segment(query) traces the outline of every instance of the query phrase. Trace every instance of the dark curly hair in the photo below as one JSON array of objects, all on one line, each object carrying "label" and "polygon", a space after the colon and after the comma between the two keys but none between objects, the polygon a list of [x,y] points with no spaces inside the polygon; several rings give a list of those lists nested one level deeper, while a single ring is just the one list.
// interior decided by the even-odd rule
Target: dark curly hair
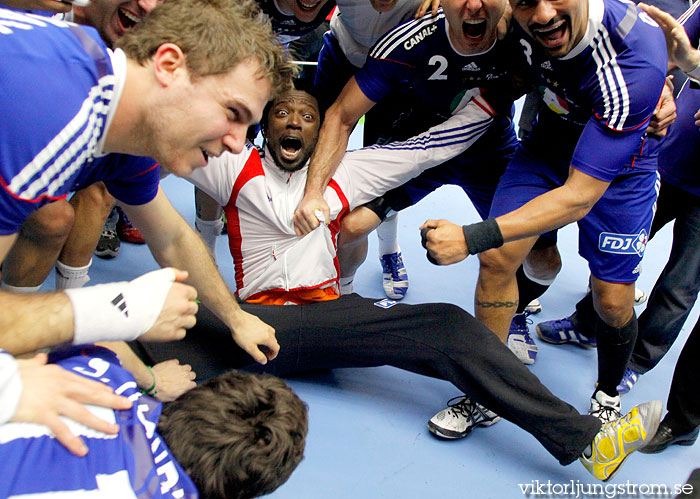
[{"label": "dark curly hair", "polygon": [[228,499],[257,497],[272,492],[287,480],[302,459],[308,425],[307,407],[283,380],[270,375],[260,375],[236,371],[231,371],[207,382],[184,394],[175,401],[165,405],[157,428],[177,460],[196,485],[202,498],[217,498]]}]

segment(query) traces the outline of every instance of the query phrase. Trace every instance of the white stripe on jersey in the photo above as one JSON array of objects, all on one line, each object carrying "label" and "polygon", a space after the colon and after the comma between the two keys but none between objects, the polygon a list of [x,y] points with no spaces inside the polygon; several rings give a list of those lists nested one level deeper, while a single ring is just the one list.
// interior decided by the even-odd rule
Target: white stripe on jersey
[{"label": "white stripe on jersey", "polygon": [[8,35],[13,33],[11,27],[24,30],[30,30],[34,27],[45,27],[50,24],[60,27],[68,28],[68,24],[62,21],[32,14],[24,13],[0,8],[0,34]]},{"label": "white stripe on jersey", "polygon": [[12,495],[7,499],[112,499],[136,499],[127,470],[123,470],[110,475],[104,474],[97,474],[95,478],[97,483],[98,489],[88,490],[83,489],[79,490],[51,491],[50,492]]},{"label": "white stripe on jersey", "polygon": [[602,25],[593,40],[592,55],[597,66],[597,75],[604,101],[606,118],[610,127],[616,130],[622,129],[629,114],[630,107],[629,96],[625,80],[617,61],[617,53],[612,45],[608,31]]},{"label": "white stripe on jersey", "polygon": [[430,137],[424,136],[418,136],[403,142],[394,142],[378,146],[371,147],[386,149],[430,149],[443,147],[460,142],[466,142],[482,134],[494,120],[491,118],[485,120],[467,125],[463,127],[448,129],[433,133]]},{"label": "white stripe on jersey", "polygon": [[397,47],[423,29],[426,25],[435,23],[436,21],[445,17],[442,11],[436,16],[427,15],[419,20],[405,24],[396,29],[388,36],[384,38],[374,47],[370,53],[371,57],[378,59],[386,57]]},{"label": "white stripe on jersey", "polygon": [[[4,444],[18,439],[37,438],[46,437],[55,438],[54,434],[47,426],[34,423],[9,423],[0,426],[0,444]],[[73,435],[96,439],[116,439],[117,435],[108,434],[94,430],[82,424],[69,419],[60,415],[62,422],[66,424]],[[113,424],[116,422],[114,410],[92,405],[84,405],[92,414],[105,421]]]},{"label": "white stripe on jersey", "polygon": [[[98,133],[102,128],[103,122],[108,111],[108,107],[103,100],[110,102],[113,96],[113,86],[116,81],[116,77],[110,74],[102,77],[89,93],[75,117],[36,155],[34,159],[15,175],[8,187],[13,194],[26,199],[34,199],[41,191],[46,190],[48,195],[53,195],[65,182],[72,175],[83,166],[87,156],[94,148],[99,138]],[[27,185],[31,178],[43,170],[41,176]],[[54,156],[69,143],[70,145],[58,157]],[[76,158],[75,153],[82,151]],[[81,133],[76,137],[77,132]]]},{"label": "white stripe on jersey", "polygon": [[687,19],[697,10],[699,5],[700,5],[700,2],[696,2],[692,4],[690,8],[683,13],[678,19],[679,24],[684,24]]}]

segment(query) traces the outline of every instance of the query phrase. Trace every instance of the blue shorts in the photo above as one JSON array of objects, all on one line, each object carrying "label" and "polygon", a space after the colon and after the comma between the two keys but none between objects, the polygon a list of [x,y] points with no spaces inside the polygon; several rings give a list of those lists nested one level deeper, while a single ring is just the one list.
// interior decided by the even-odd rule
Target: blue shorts
[{"label": "blue shorts", "polygon": [[[615,178],[601,198],[584,218],[578,221],[579,233],[579,254],[588,261],[591,274],[602,281],[617,283],[631,283],[637,280],[655,209],[659,186],[659,175],[654,171],[625,168]],[[521,144],[501,180],[497,189],[489,216],[496,217],[513,211],[537,196],[563,185],[568,176],[569,160],[558,157],[536,155]]]},{"label": "blue shorts", "polygon": [[319,97],[322,101],[321,104],[327,108],[334,102],[347,82],[359,68],[352,65],[345,56],[341,49],[337,40],[332,33],[329,31],[324,34],[322,47],[318,57],[318,64],[314,81],[314,85],[319,93]]}]

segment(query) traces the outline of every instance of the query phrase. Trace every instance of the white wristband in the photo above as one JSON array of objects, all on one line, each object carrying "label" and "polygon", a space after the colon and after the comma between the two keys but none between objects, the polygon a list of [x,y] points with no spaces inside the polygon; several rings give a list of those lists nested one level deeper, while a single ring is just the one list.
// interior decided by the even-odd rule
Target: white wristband
[{"label": "white wristband", "polygon": [[16,411],[22,392],[22,383],[20,378],[17,364],[13,356],[6,352],[0,350],[0,424],[3,424],[11,419]]},{"label": "white wristband", "polygon": [[697,65],[692,71],[684,73],[688,76],[688,77],[697,82],[700,82],[700,64]]},{"label": "white wristband", "polygon": [[134,340],[153,326],[163,307],[167,294],[175,280],[175,274],[171,268],[151,272],[129,282],[119,282],[65,290],[72,303],[74,315],[74,333],[73,344],[93,343],[97,341],[127,341]]}]

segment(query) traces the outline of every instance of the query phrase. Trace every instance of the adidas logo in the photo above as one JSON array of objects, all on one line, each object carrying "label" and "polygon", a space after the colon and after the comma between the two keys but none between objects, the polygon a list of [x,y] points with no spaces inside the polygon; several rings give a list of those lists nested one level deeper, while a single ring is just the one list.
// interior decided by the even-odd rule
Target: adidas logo
[{"label": "adidas logo", "polygon": [[464,66],[462,69],[464,71],[479,71],[480,69],[476,63],[474,62],[470,62],[469,64]]},{"label": "adidas logo", "polygon": [[552,70],[552,66],[550,61],[546,60],[541,64],[541,68],[547,70]]},{"label": "adidas logo", "polygon": [[127,317],[128,317],[128,312],[127,305],[122,293],[119,293],[111,302],[115,307]]}]

